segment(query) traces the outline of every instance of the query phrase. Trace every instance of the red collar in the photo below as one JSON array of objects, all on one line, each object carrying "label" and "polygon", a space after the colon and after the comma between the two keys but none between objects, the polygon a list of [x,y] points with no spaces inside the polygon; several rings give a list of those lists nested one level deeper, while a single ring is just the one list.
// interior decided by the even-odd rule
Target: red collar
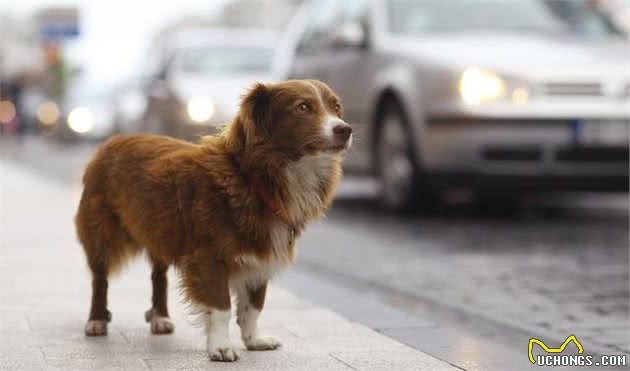
[{"label": "red collar", "polygon": [[251,177],[251,184],[258,199],[263,202],[268,209],[275,215],[278,217],[286,224],[295,232],[301,230],[301,224],[296,222],[290,218],[287,210],[283,206],[281,201],[266,191],[257,177]]}]

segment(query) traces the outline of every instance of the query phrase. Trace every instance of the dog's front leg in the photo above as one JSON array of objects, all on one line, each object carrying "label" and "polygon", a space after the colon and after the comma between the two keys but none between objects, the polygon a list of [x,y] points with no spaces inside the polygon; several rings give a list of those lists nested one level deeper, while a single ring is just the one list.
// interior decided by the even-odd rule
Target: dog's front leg
[{"label": "dog's front leg", "polygon": [[204,318],[205,329],[207,337],[207,350],[210,360],[215,361],[220,361],[229,362],[236,361],[239,357],[238,353],[230,341],[228,328],[230,317],[230,309],[223,310],[212,308],[208,308],[207,312],[203,314]]},{"label": "dog's front leg", "polygon": [[237,288],[237,322],[241,329],[241,337],[248,350],[271,350],[279,348],[282,344],[279,340],[271,336],[260,336],[258,332],[257,323],[258,317],[264,304],[266,289],[266,283],[254,288],[243,285]]},{"label": "dog's front leg", "polygon": [[194,304],[195,310],[204,326],[207,337],[207,352],[211,361],[220,361],[229,362],[236,361],[239,357],[238,353],[230,340],[228,331],[230,316],[230,296],[227,271],[221,262],[216,262],[208,266],[199,262],[212,262],[212,257],[204,255],[205,250],[199,250],[198,255],[186,258],[182,265],[182,286],[190,301]]}]

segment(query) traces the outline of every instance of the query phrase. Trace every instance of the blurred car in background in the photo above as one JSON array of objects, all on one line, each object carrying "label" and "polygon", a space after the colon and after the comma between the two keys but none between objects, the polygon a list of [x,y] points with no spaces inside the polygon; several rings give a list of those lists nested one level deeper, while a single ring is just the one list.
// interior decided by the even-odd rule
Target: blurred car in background
[{"label": "blurred car in background", "polygon": [[[313,78],[325,81],[342,97],[346,119],[355,127],[355,142],[346,162],[347,169],[377,174],[381,180],[384,205],[397,209],[434,200],[434,191],[462,187],[493,194],[517,195],[520,190],[628,190],[628,156],[630,86],[629,53],[624,35],[599,14],[588,15],[589,27],[597,30],[597,39],[575,33],[563,20],[556,17],[548,2],[537,0],[508,1],[486,0],[385,0],[379,1],[357,0],[343,1],[320,0],[308,2],[288,29],[294,36],[296,52],[289,74],[292,78]],[[586,6],[580,12],[591,11]]]},{"label": "blurred car in background", "polygon": [[146,86],[145,79],[141,78],[133,78],[128,81],[115,88],[112,97],[113,100],[112,105],[114,110],[113,115],[114,124],[120,133],[134,133],[142,131],[143,119],[147,106]]},{"label": "blurred car in background", "polygon": [[181,31],[168,40],[163,48],[161,62],[156,75],[148,85],[147,109],[144,117],[142,131],[160,133],[187,139],[193,139],[200,135],[212,134],[220,130],[220,125],[230,120],[236,112],[241,94],[254,81],[269,81],[274,79],[273,72],[274,59],[276,55],[275,48],[279,35],[273,30],[235,29],[206,29]]},{"label": "blurred car in background", "polygon": [[[54,102],[49,101],[40,106],[38,110],[40,122],[51,134],[63,139],[78,139],[101,140],[119,132],[114,120],[114,109],[111,89],[83,78],[79,78],[70,83],[67,94],[62,103],[58,105]],[[52,125],[45,125],[43,117],[52,116],[56,105],[59,109],[59,117]]]}]

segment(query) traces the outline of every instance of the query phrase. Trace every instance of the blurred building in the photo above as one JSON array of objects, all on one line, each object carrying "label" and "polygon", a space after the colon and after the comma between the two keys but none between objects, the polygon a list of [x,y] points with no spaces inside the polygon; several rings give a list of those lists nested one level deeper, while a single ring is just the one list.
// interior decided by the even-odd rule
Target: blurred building
[{"label": "blurred building", "polygon": [[227,3],[217,17],[219,24],[228,27],[240,27],[282,30],[287,26],[292,16],[305,0],[277,0],[273,1],[259,0],[234,0]]},{"label": "blurred building", "polygon": [[40,70],[43,66],[43,58],[40,46],[36,23],[29,17],[16,17],[8,15],[0,15],[0,33],[2,39],[0,43],[0,79],[4,81],[11,80],[27,75],[34,71]]},{"label": "blurred building", "polygon": [[36,23],[30,17],[15,17],[7,15],[0,15],[0,33],[1,37],[0,48],[0,132],[8,132],[23,131],[25,122],[24,113],[24,94],[25,87],[37,79],[44,68],[44,60],[40,46]]},{"label": "blurred building", "polygon": [[282,31],[286,28],[295,12],[304,2],[304,0],[277,0],[273,1],[257,0],[234,0],[227,2],[216,14],[205,16],[193,16],[185,17],[163,27],[154,37],[154,42],[158,44],[161,39],[164,39],[177,32],[192,29],[215,27],[228,27],[245,28],[266,29]]},{"label": "blurred building", "polygon": [[217,27],[224,28],[242,28],[265,29],[277,31],[284,31],[295,13],[305,0],[232,0],[227,2],[219,11],[211,15],[201,16],[190,16],[181,18],[176,21],[165,26],[153,37],[147,52],[149,64],[144,70],[150,75],[155,74],[157,69],[164,64],[168,54],[169,41],[178,33],[196,29]]}]

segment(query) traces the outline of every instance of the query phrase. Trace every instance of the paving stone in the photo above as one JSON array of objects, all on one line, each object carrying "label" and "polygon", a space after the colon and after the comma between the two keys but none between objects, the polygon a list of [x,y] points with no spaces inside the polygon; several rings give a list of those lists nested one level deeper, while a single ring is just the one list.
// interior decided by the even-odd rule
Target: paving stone
[{"label": "paving stone", "polygon": [[357,352],[335,352],[330,355],[335,358],[357,370],[394,370],[398,371],[415,370],[432,370],[436,371],[445,370],[452,370],[453,366],[434,358],[430,359],[417,357],[416,351],[410,348],[405,349],[389,350],[377,350]]}]

